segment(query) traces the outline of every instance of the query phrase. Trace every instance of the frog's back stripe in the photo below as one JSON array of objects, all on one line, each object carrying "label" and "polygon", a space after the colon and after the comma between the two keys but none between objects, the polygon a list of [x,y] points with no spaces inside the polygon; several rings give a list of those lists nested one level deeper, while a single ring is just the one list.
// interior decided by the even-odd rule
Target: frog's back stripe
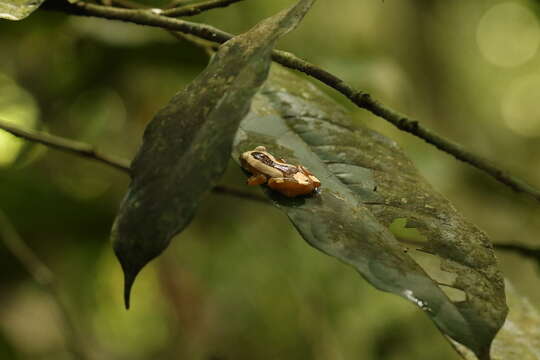
[{"label": "frog's back stripe", "polygon": [[266,165],[274,168],[280,171],[285,175],[292,175],[298,172],[300,172],[299,171],[298,167],[281,163],[279,163],[270,158],[269,156],[262,152],[252,152],[251,155],[256,159],[260,161]]},{"label": "frog's back stripe", "polygon": [[273,166],[274,162],[270,157],[265,154],[261,152],[252,152],[251,155],[252,156],[256,159],[269,166]]},{"label": "frog's back stripe", "polygon": [[292,166],[274,162],[275,163],[271,166],[281,171],[285,174],[287,175],[291,175],[295,174],[299,172],[299,168],[295,166]]}]

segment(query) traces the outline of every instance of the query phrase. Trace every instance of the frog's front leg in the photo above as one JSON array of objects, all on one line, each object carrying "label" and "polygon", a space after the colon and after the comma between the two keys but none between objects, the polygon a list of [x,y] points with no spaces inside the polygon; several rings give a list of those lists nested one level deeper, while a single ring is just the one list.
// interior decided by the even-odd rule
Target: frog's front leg
[{"label": "frog's front leg", "polygon": [[267,182],[267,177],[263,174],[261,174],[259,173],[248,178],[247,183],[248,185],[253,186],[259,185],[263,184]]}]

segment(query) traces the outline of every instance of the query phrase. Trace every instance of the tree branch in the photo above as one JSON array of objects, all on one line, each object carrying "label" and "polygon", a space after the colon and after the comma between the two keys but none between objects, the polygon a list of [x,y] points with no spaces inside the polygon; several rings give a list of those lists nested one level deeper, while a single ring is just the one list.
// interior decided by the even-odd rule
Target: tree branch
[{"label": "tree branch", "polygon": [[140,3],[135,1],[129,0],[101,0],[102,4],[108,6],[118,6],[123,8],[138,9],[149,9],[149,6]]},{"label": "tree branch", "polygon": [[[98,151],[91,145],[52,135],[41,132],[20,128],[12,125],[1,119],[0,120],[0,129],[8,132],[15,136],[53,148],[68,153],[98,161],[123,172],[129,174],[130,170],[129,161],[113,157],[102,153]],[[212,191],[219,194],[223,194],[260,202],[267,203],[266,197],[221,185],[213,188]]]},{"label": "tree branch", "polygon": [[[378,102],[368,94],[357,90],[335,75],[288,52],[276,50],[273,53],[273,60],[285,66],[302,72],[316,79],[338,91],[358,106],[386,120],[401,130],[409,133],[418,137],[460,160],[484,172],[517,192],[524,193],[540,202],[540,190],[520,179],[497,167],[488,160],[467,151],[460,145],[437,134],[423,126],[417,121],[407,117]],[[97,17],[128,22],[171,30],[193,35],[217,43],[222,43],[230,39],[233,35],[208,25],[190,22],[159,15],[161,10],[144,10],[122,9],[79,2],[72,4],[62,0],[49,0],[41,7],[76,15]]]},{"label": "tree branch", "polygon": [[538,263],[538,266],[540,266],[540,248],[535,248],[529,247],[525,245],[515,244],[494,244],[495,250],[509,251],[517,253],[522,256],[530,258]]},{"label": "tree branch", "polygon": [[233,35],[209,25],[196,23],[160,15],[165,10],[157,9],[128,9],[98,5],[79,1],[75,3],[70,3],[64,0],[48,0],[42,5],[41,9],[59,11],[78,16],[88,16],[114,20],[118,20],[143,25],[181,32],[197,36],[213,42],[222,43],[230,39]]},{"label": "tree branch", "polygon": [[190,34],[181,33],[181,32],[167,30],[167,32],[173,36],[176,39],[180,41],[186,41],[199,48],[203,50],[209,58],[217,51],[218,46],[216,43],[194,36]]},{"label": "tree branch", "polygon": [[266,204],[270,204],[268,200],[263,196],[256,194],[237,189],[218,185],[213,188],[212,191],[217,194],[221,194],[238,197],[244,199]]},{"label": "tree branch", "polygon": [[68,350],[72,353],[74,358],[83,360],[89,358],[85,350],[80,333],[72,318],[51,270],[47,267],[24,241],[2,210],[0,208],[0,237],[8,251],[16,258],[37,283],[45,289],[53,300],[60,314],[64,331],[63,331]]},{"label": "tree branch", "polygon": [[196,15],[208,10],[217,8],[221,8],[226,7],[230,5],[245,0],[209,0],[204,2],[193,5],[186,5],[164,10],[161,14],[165,16],[172,17],[191,16]]},{"label": "tree branch", "polygon": [[95,160],[125,172],[129,172],[129,162],[125,160],[116,158],[103,154],[98,151],[91,145],[52,135],[42,132],[33,131],[16,127],[5,121],[0,119],[0,129],[4,130],[17,137],[42,144],[55,149]]}]

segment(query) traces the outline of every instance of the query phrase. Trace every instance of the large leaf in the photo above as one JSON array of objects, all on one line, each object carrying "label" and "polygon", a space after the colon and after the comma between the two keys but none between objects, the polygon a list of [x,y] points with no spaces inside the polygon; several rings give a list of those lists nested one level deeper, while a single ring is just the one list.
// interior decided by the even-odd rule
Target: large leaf
[{"label": "large leaf", "polygon": [[[509,309],[508,316],[503,326],[495,338],[493,343],[491,355],[493,360],[540,360],[540,313],[527,299],[517,292],[511,284],[507,280],[506,285],[507,298]],[[455,344],[458,351],[466,360],[474,360],[475,358],[471,352],[458,344]]]},{"label": "large leaf", "polygon": [[27,17],[41,5],[45,0],[0,0],[0,18],[11,20],[21,20]]},{"label": "large leaf", "polygon": [[160,111],[146,128],[142,145],[132,164],[132,180],[112,230],[113,247],[125,273],[125,301],[128,308],[131,286],[138,272],[152,259],[159,255],[168,245],[172,237],[184,229],[190,221],[202,196],[217,183],[224,171],[230,155],[233,138],[240,121],[248,111],[252,98],[267,77],[270,61],[271,52],[277,39],[295,27],[312,5],[315,0],[300,0],[296,5],[262,22],[246,33],[238,36],[222,45],[207,68],[186,88],[174,96],[167,106]]},{"label": "large leaf", "polygon": [[344,109],[307,82],[280,68],[274,68],[266,85],[254,99],[251,111],[241,124],[235,143],[234,157],[259,145],[264,145],[276,156],[308,167],[322,182],[320,193],[310,197],[289,199],[267,190],[275,205],[285,211],[295,226],[309,244],[353,266],[376,288],[399,295],[415,303],[429,315],[442,332],[471,349],[482,359],[488,359],[490,343],[504,321],[507,312],[503,280],[497,268],[492,246],[485,234],[462,217],[446,199],[432,189],[392,140],[364,127],[354,127]]}]

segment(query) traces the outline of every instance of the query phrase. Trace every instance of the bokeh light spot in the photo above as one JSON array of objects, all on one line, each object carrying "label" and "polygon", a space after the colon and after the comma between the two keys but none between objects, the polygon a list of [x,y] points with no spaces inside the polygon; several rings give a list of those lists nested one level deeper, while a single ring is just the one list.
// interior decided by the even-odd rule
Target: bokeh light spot
[{"label": "bokeh light spot", "polygon": [[515,80],[508,89],[501,104],[502,117],[506,126],[516,134],[527,137],[533,137],[540,136],[540,108],[539,104],[540,84],[540,73],[539,75],[529,76]]},{"label": "bokeh light spot", "polygon": [[511,2],[507,2],[491,7],[482,17],[477,28],[477,42],[481,52],[485,59],[498,66],[505,67],[513,67],[521,65],[528,61],[536,54],[540,41],[540,30],[537,19],[533,12],[529,9],[516,3]]}]

